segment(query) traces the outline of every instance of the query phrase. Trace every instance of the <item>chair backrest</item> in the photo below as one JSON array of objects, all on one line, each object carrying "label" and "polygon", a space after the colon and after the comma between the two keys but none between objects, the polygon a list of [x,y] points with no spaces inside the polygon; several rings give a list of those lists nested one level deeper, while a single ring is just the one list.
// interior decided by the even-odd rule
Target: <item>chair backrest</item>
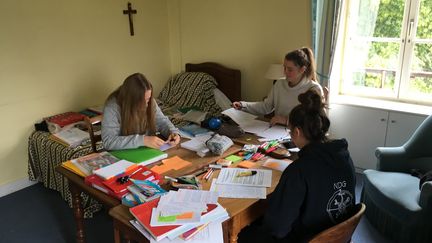
[{"label": "chair backrest", "polygon": [[89,134],[92,148],[93,152],[98,152],[97,149],[97,142],[101,141],[102,139],[101,134],[96,131],[95,127],[96,125],[100,125],[103,117],[103,115],[99,115],[91,118],[87,117],[85,119],[86,124]]},{"label": "chair backrest", "polygon": [[344,221],[321,232],[312,238],[308,243],[345,243],[350,242],[351,237],[361,218],[366,208],[365,204],[360,203],[354,206],[356,207],[352,211],[353,215]]}]

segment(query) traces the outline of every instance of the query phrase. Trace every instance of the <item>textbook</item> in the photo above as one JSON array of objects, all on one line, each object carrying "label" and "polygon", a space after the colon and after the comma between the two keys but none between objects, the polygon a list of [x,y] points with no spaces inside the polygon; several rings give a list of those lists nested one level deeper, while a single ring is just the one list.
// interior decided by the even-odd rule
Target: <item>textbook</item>
[{"label": "textbook", "polygon": [[99,176],[92,174],[94,175],[92,175],[85,177],[84,181],[86,184],[91,186],[105,193],[106,194],[114,197],[121,200],[123,196],[127,195],[130,192],[126,190],[119,192],[115,192],[102,183],[104,182],[102,178],[98,177]]},{"label": "textbook", "polygon": [[115,192],[118,193],[125,191],[127,191],[127,187],[133,184],[131,180],[147,180],[156,183],[160,182],[160,175],[150,170],[144,166],[133,164],[136,166],[131,169],[128,169],[124,172],[110,179],[103,181],[103,184]]},{"label": "textbook", "polygon": [[199,223],[192,223],[180,225],[156,226],[151,226],[150,223],[152,217],[152,213],[153,209],[157,207],[159,202],[160,198],[144,203],[129,209],[130,212],[152,237],[157,241],[174,234],[178,236],[187,231],[199,225],[219,219],[228,215],[225,209],[221,210],[218,205],[214,204],[207,204],[208,208],[202,215],[203,220]]},{"label": "textbook", "polygon": [[142,203],[150,201],[160,197],[161,196],[166,193],[166,191],[158,185],[154,183],[149,180],[136,180],[132,179],[133,185],[128,186],[127,188],[133,195],[138,202]]},{"label": "textbook", "polygon": [[111,154],[119,159],[123,159],[132,162],[137,163],[144,166],[166,158],[168,157],[168,154],[160,150],[147,147],[141,147],[134,149],[130,149],[118,150],[110,151]]},{"label": "textbook", "polygon": [[61,130],[58,132],[50,135],[50,139],[51,139],[64,145],[70,147],[75,147],[81,145],[81,143],[85,140],[90,139],[89,134],[88,132],[83,131],[78,128],[74,127],[70,128]]},{"label": "textbook", "polygon": [[118,175],[126,172],[128,168],[132,166],[136,166],[136,164],[125,160],[121,160],[117,162],[98,169],[94,171],[94,174],[98,175],[100,177],[105,180],[107,180]]},{"label": "textbook", "polygon": [[93,174],[96,170],[101,168],[112,164],[120,160],[113,156],[109,153],[105,151],[104,152],[98,153],[94,153],[75,159],[71,160],[71,162],[87,176]]},{"label": "textbook", "polygon": [[213,132],[208,129],[202,127],[196,124],[189,124],[179,128],[181,132],[182,132],[190,136],[191,137],[206,135],[215,133]]},{"label": "textbook", "polygon": [[162,226],[158,226],[154,227],[150,226],[150,221],[152,213],[152,209],[158,206],[159,198],[156,199],[131,208],[129,210],[130,212],[137,220],[156,241],[158,241],[166,237],[172,230],[176,229],[180,225]]}]

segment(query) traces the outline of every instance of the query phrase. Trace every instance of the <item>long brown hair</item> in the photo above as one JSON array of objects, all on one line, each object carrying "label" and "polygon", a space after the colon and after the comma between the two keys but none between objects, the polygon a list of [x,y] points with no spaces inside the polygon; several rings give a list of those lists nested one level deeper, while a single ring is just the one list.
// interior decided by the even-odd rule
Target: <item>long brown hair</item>
[{"label": "long brown hair", "polygon": [[291,128],[301,128],[303,132],[305,137],[310,141],[317,142],[323,142],[327,141],[326,135],[329,129],[330,125],[330,121],[325,111],[325,105],[322,101],[321,97],[316,91],[311,89],[306,92],[299,95],[298,98],[300,104],[295,107],[289,114],[289,124]]},{"label": "long brown hair", "polygon": [[307,47],[303,47],[303,48],[292,51],[287,54],[286,53],[285,59],[288,61],[292,61],[296,66],[300,68],[304,66],[306,69],[304,73],[304,76],[311,80],[318,81],[317,79],[316,72],[316,65],[314,57],[313,52],[310,48]]},{"label": "long brown hair", "polygon": [[115,98],[117,103],[120,107],[121,123],[120,135],[124,136],[136,134],[144,134],[148,132],[153,135],[156,131],[155,120],[155,102],[153,98],[153,91],[148,103],[145,102],[145,92],[153,89],[151,84],[142,73],[134,73],[126,78],[121,86],[111,93],[107,100]]}]

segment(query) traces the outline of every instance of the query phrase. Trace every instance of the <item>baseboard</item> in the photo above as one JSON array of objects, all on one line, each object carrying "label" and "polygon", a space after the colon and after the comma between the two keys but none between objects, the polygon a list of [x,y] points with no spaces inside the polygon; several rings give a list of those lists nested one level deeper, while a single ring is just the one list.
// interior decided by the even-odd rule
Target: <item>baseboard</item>
[{"label": "baseboard", "polygon": [[0,186],[0,197],[2,197],[14,192],[18,191],[32,185],[36,184],[38,182],[32,181],[31,182],[28,178],[24,178],[24,179],[17,180],[10,183],[5,184]]}]

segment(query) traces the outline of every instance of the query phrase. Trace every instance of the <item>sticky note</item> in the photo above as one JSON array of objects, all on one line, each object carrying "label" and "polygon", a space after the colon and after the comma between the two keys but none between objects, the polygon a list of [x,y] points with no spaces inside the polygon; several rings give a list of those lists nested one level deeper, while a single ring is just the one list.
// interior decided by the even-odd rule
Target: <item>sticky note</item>
[{"label": "sticky note", "polygon": [[246,160],[247,161],[243,161],[238,164],[237,167],[247,168],[251,168],[256,167],[256,164],[253,162]]},{"label": "sticky note", "polygon": [[176,216],[177,219],[192,219],[194,214],[193,212],[187,212],[183,213],[179,215]]},{"label": "sticky note", "polygon": [[231,155],[225,158],[227,160],[233,161],[231,162],[236,162],[242,160],[242,157],[240,157],[235,155]]}]

